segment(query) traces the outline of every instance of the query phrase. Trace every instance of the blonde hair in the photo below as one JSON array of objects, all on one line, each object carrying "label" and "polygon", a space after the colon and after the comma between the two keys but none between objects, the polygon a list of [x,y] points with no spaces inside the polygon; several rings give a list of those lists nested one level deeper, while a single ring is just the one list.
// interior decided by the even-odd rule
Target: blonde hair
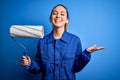
[{"label": "blonde hair", "polygon": [[66,31],[68,31],[68,23],[65,23],[65,27],[64,25]]}]

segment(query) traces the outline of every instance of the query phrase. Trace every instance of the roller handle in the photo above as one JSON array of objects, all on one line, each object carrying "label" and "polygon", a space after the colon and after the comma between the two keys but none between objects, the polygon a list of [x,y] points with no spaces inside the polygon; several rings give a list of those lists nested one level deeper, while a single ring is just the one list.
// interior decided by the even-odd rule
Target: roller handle
[{"label": "roller handle", "polygon": [[[28,57],[28,53],[29,53],[26,49],[23,53],[24,56]],[[26,65],[27,66],[23,66],[27,69],[30,67]]]}]

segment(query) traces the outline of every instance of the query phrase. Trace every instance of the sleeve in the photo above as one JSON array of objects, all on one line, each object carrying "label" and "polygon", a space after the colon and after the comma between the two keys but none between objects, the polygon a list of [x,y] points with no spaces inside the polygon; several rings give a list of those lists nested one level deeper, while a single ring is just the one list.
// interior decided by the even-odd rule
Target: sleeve
[{"label": "sleeve", "polygon": [[34,74],[40,73],[41,71],[41,63],[42,63],[40,51],[40,40],[39,40],[37,48],[37,53],[34,60],[31,60],[31,63],[28,69],[28,71]]},{"label": "sleeve", "polygon": [[91,55],[86,49],[82,52],[82,49],[80,39],[79,39],[77,43],[76,52],[76,57],[74,63],[74,68],[73,68],[75,73],[81,71],[88,63],[90,61]]}]

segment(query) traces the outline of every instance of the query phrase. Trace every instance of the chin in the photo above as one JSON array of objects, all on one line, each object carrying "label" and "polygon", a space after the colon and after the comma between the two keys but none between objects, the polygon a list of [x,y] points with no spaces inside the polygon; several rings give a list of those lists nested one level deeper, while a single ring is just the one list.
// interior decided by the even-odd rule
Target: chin
[{"label": "chin", "polygon": [[53,25],[57,28],[62,27],[62,25]]}]

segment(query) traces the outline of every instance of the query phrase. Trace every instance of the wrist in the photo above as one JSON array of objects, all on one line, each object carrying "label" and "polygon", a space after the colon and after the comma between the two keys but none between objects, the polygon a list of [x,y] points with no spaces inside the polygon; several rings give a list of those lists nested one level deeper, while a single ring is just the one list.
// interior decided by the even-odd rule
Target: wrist
[{"label": "wrist", "polygon": [[92,52],[89,48],[85,49],[87,50],[87,52],[91,53]]}]

